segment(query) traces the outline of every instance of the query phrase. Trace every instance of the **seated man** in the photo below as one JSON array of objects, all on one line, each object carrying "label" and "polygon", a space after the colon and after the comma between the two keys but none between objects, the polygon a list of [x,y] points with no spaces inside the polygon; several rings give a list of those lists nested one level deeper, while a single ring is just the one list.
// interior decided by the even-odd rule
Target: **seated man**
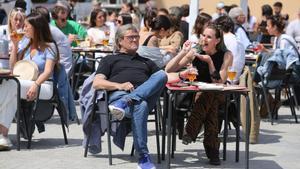
[{"label": "seated man", "polygon": [[118,53],[114,55],[108,56],[102,59],[100,63],[92,86],[96,89],[104,89],[109,91],[109,108],[113,117],[119,120],[122,120],[124,116],[132,118],[132,126],[134,146],[140,157],[138,165],[138,169],[155,169],[154,164],[150,161],[149,152],[147,146],[147,122],[148,112],[152,110],[166,84],[167,80],[172,81],[179,81],[177,74],[175,73],[167,75],[164,71],[159,69],[153,61],[139,56],[136,52],[139,44],[139,36],[138,31],[131,23],[118,28],[115,36],[115,40]]}]

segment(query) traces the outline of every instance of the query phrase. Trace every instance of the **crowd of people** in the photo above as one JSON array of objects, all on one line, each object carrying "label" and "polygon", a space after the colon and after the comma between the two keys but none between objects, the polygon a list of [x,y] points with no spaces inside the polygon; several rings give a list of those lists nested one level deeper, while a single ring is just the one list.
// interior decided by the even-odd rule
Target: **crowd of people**
[{"label": "crowd of people", "polygon": [[[262,15],[260,20],[251,15],[249,7],[247,17],[239,5],[226,5],[222,1],[216,5],[216,13],[211,15],[200,10],[195,21],[191,37],[189,37],[189,5],[175,6],[169,9],[157,8],[151,0],[147,1],[145,11],[142,16],[132,3],[123,3],[120,11],[108,10],[102,7],[100,1],[95,1],[87,23],[83,24],[76,21],[77,15],[75,10],[76,0],[60,1],[51,9],[42,6],[38,6],[31,10],[31,14],[25,15],[26,6],[22,0],[18,0],[15,7],[11,10],[6,20],[4,16],[0,21],[4,24],[7,19],[7,24],[0,26],[0,35],[8,40],[10,53],[9,60],[1,58],[0,63],[3,68],[13,69],[16,63],[21,60],[27,60],[33,62],[37,65],[39,74],[37,78],[30,81],[29,87],[23,87],[29,83],[20,79],[21,89],[25,93],[20,99],[31,103],[38,97],[38,90],[43,84],[45,88],[50,88],[49,84],[44,82],[54,77],[57,70],[63,70],[69,78],[76,69],[72,54],[72,47],[78,46],[77,40],[88,40],[92,46],[103,45],[103,39],[107,39],[114,49],[114,53],[103,57],[95,70],[96,74],[92,83],[93,88],[107,90],[109,94],[109,111],[115,119],[121,120],[125,117],[132,119],[131,124],[134,146],[139,155],[138,168],[145,169],[154,169],[156,165],[152,163],[147,145],[147,120],[149,112],[153,109],[167,83],[179,82],[186,79],[188,75],[192,73],[196,74],[196,81],[224,84],[228,82],[227,70],[233,68],[237,74],[232,83],[239,84],[239,78],[243,72],[245,64],[245,50],[253,48],[254,44],[260,46],[260,52],[270,53],[279,49],[288,49],[297,57],[300,44],[300,9],[296,20],[289,22],[289,15],[280,13],[283,6],[281,2],[274,3],[273,8],[267,4],[261,7]],[[206,92],[188,98],[192,103],[192,110],[183,131],[181,139],[184,144],[189,144],[196,141],[202,127],[204,127],[204,149],[211,165],[220,165],[219,151],[220,143],[218,136],[220,130],[218,112],[225,101],[224,94]],[[0,85],[0,150],[9,150],[12,146],[8,132],[16,112],[16,84],[12,81],[1,80]],[[257,129],[250,128],[255,133],[251,138],[250,143],[258,143],[258,134]],[[70,120],[74,120],[76,112],[69,105],[67,109]],[[268,50],[263,44],[270,44],[274,47]],[[296,98],[300,97],[300,90],[296,87]],[[25,34],[21,39],[16,35],[21,32]],[[47,95],[48,90],[40,90]],[[252,119],[254,124],[260,122]],[[90,150],[95,153],[100,151]],[[74,101],[73,96],[69,96]]]}]

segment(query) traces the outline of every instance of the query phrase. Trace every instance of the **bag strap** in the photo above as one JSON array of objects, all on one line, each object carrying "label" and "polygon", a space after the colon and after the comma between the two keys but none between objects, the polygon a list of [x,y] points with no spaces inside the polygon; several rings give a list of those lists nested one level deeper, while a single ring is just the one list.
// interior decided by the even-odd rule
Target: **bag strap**
[{"label": "bag strap", "polygon": [[142,45],[143,46],[147,46],[152,36],[153,37],[155,35],[151,35],[149,36],[148,36]]},{"label": "bag strap", "polygon": [[290,43],[290,46],[291,44],[294,50],[295,50],[298,55],[298,56],[300,62],[300,54],[297,48],[290,40],[286,38],[283,38],[280,40],[284,39]]}]

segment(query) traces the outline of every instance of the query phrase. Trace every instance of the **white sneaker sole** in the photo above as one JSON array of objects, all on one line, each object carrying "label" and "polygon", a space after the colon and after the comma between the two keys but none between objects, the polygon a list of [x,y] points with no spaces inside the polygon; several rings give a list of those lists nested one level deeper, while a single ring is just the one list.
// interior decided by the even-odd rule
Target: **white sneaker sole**
[{"label": "white sneaker sole", "polygon": [[107,106],[109,107],[110,112],[114,118],[118,120],[122,120],[123,119],[125,115],[125,111],[124,110],[119,108],[112,105]]}]

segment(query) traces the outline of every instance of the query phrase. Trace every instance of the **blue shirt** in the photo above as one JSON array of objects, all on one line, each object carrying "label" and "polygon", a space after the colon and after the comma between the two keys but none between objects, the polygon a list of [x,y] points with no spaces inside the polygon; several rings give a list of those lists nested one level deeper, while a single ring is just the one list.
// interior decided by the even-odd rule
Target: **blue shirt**
[{"label": "blue shirt", "polygon": [[[54,43],[49,43],[49,46],[51,46],[47,48],[43,51],[41,50],[37,50],[32,57],[30,55],[31,47],[28,48],[24,54],[23,60],[30,60],[36,63],[38,67],[39,71],[39,75],[40,74],[44,71],[46,60],[50,59],[55,61],[56,57],[56,49]],[[23,38],[19,43],[18,48],[18,53],[19,53],[25,49],[29,42],[29,39],[27,38]]]}]

